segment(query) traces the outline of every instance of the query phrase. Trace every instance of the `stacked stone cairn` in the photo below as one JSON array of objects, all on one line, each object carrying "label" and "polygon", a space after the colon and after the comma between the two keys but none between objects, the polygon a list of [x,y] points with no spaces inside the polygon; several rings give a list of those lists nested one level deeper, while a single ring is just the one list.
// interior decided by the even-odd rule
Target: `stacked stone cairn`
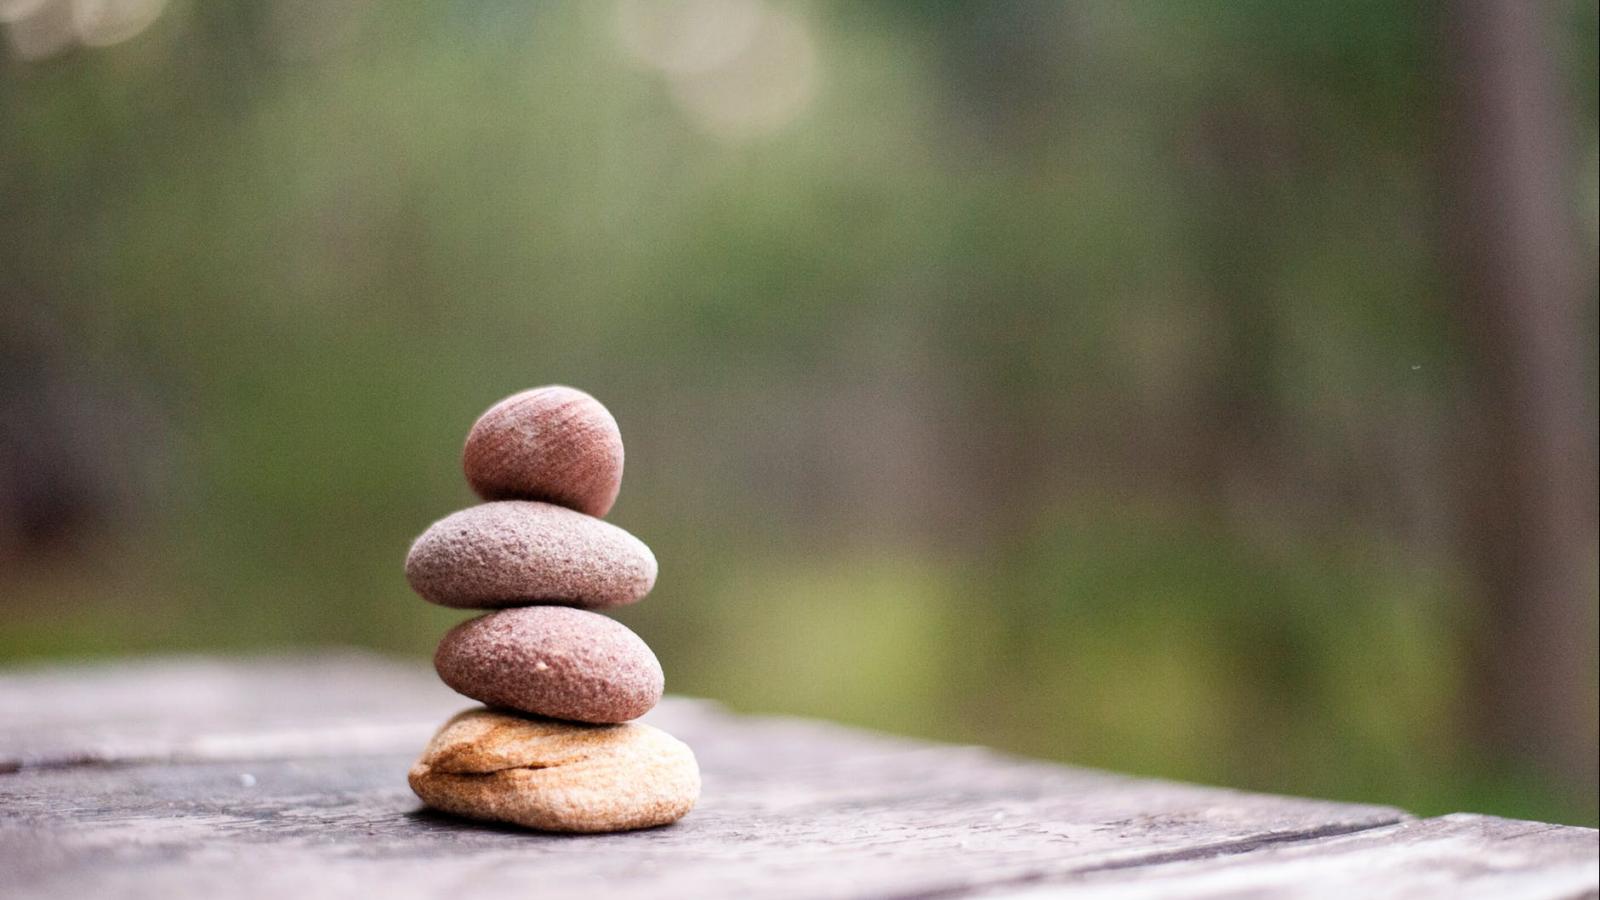
[{"label": "stacked stone cairn", "polygon": [[434,661],[438,676],[451,688],[486,705],[459,713],[438,732],[408,775],[411,787],[427,805],[450,814],[561,832],[607,832],[663,825],[685,816],[698,798],[701,776],[690,748],[654,727],[630,721],[654,708],[664,692],[663,672],[651,649],[627,627],[595,611],[637,602],[653,588],[658,563],[644,543],[603,519],[619,494],[624,450],[616,421],[596,399],[573,388],[549,386],[518,393],[492,406],[470,429],[463,455],[464,474],[484,502],[438,520],[415,541],[406,560],[407,581],[424,599],[447,607],[495,610],[455,626],[439,644]]}]

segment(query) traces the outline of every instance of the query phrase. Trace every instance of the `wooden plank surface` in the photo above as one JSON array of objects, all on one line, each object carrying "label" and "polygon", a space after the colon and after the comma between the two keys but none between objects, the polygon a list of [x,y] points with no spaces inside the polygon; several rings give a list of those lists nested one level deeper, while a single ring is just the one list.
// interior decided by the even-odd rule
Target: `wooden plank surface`
[{"label": "wooden plank surface", "polygon": [[166,660],[108,666],[14,671],[0,678],[0,896],[319,896],[368,892],[393,897],[512,892],[543,897],[944,896],[1051,892],[1067,886],[1114,896],[1224,896],[1229,878],[1274,893],[1299,881],[1348,894],[1379,877],[1415,896],[1439,887],[1428,875],[1449,865],[1451,888],[1523,886],[1530,896],[1569,896],[1595,889],[1596,832],[1470,817],[1418,822],[1393,809],[1262,795],[1133,778],[1006,757],[980,748],[929,744],[796,719],[734,716],[706,702],[670,698],[647,718],[692,745],[704,769],[705,791],[699,808],[676,826],[628,834],[567,838],[462,822],[423,811],[405,784],[404,773],[434,728],[469,703],[440,686],[429,670],[356,654],[262,661]]},{"label": "wooden plank surface", "polygon": [[[1595,831],[1467,814],[1458,814],[1426,820],[1413,820],[1339,836],[1278,844],[1247,854],[1220,856],[1145,868],[1131,874],[1125,871],[1088,874],[1075,885],[1074,897],[1103,900],[1158,896],[1176,900],[1293,894],[1301,897],[1376,900],[1429,896],[1491,900],[1594,897],[1600,877],[1600,852]],[[1006,891],[1006,900],[1043,900],[1056,894],[1053,885]]]}]

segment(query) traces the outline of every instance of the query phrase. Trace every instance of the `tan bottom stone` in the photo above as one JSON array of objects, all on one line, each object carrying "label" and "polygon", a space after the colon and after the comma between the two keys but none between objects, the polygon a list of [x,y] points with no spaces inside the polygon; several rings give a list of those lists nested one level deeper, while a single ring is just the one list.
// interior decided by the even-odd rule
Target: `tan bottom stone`
[{"label": "tan bottom stone", "polygon": [[408,775],[411,788],[431,808],[475,819],[506,822],[540,830],[564,832],[609,832],[664,825],[678,820],[692,808],[700,792],[700,775],[694,755],[686,745],[658,729],[643,724],[593,725],[511,715],[476,707],[456,715],[436,734]]}]

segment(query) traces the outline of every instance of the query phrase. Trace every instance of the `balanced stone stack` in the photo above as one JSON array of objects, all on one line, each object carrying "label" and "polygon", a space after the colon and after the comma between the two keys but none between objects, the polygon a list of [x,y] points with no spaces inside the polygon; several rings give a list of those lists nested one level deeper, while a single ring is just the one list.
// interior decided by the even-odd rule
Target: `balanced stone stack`
[{"label": "balanced stone stack", "polygon": [[499,402],[480,417],[468,435],[462,459],[467,479],[483,502],[434,523],[413,545],[406,561],[407,580],[423,598],[446,607],[497,610],[456,625],[442,640],[435,655],[435,670],[449,687],[486,705],[457,714],[437,733],[408,775],[412,789],[431,807],[454,814],[553,831],[606,832],[668,824],[688,813],[698,797],[701,776],[690,748],[658,729],[631,721],[653,708],[664,692],[664,675],[652,651],[631,629],[595,611],[639,601],[653,588],[658,566],[648,546],[603,519],[619,494],[624,449],[615,420],[595,398],[572,388],[553,386],[524,391]]}]

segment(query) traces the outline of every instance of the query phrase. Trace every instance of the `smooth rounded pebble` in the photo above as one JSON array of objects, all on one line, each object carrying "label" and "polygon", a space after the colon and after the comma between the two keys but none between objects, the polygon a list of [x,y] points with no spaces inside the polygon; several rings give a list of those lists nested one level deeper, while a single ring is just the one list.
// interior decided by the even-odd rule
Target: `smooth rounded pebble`
[{"label": "smooth rounded pebble", "polygon": [[622,624],[597,613],[563,607],[530,607],[498,611],[463,622],[445,635],[435,653],[435,668],[446,686],[485,704],[547,717],[591,723],[620,723],[639,717],[656,705],[663,693],[664,677],[658,661],[646,643]]},{"label": "smooth rounded pebble", "polygon": [[463,470],[473,489],[485,500],[523,499],[547,501],[598,517],[606,515],[619,494],[625,456],[619,428],[609,411],[591,395],[567,386],[547,386],[524,391],[501,400],[484,413],[470,429],[463,452]]},{"label": "smooth rounded pebble", "polygon": [[479,708],[459,713],[440,730],[408,773],[412,790],[429,806],[451,814],[557,832],[610,832],[665,825],[680,819],[692,809],[700,793],[701,781],[696,759],[687,745],[654,727],[640,724],[597,726],[518,717]]},{"label": "smooth rounded pebble", "polygon": [[597,609],[627,604],[641,600],[654,585],[658,563],[648,547],[624,530],[596,518],[555,505],[530,501],[502,501],[482,504],[453,513],[429,527],[413,544],[404,567],[411,588],[431,602],[454,608],[494,608],[549,602]]}]

